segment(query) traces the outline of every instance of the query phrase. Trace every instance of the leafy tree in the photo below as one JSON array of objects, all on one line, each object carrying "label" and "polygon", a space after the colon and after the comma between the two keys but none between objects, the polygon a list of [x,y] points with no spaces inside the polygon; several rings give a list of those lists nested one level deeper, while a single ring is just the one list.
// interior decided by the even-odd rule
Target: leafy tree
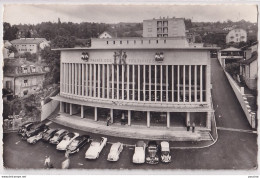
[{"label": "leafy tree", "polygon": [[45,47],[41,52],[41,56],[43,61],[47,64],[48,64],[50,68],[50,72],[48,72],[45,76],[44,86],[55,83],[58,83],[60,79],[59,77],[60,75],[60,52],[58,51],[54,51],[49,47]]},{"label": "leafy tree", "polygon": [[240,65],[237,63],[228,63],[230,64],[226,64],[225,70],[230,74],[233,76],[235,76],[239,74],[240,72]]},{"label": "leafy tree", "polygon": [[37,55],[34,53],[31,54],[30,52],[25,52],[25,53],[20,55],[20,57],[25,58],[27,58],[25,59],[32,62],[36,62],[37,60]]},{"label": "leafy tree", "polygon": [[52,44],[51,42],[53,48],[71,48],[75,47],[76,42],[76,38],[73,36],[57,36],[52,42]]},{"label": "leafy tree", "polygon": [[10,41],[16,39],[17,35],[17,34],[19,30],[17,27],[13,26],[12,26],[8,23],[4,22],[3,27],[4,35],[3,33],[3,38],[4,40],[8,40]]}]

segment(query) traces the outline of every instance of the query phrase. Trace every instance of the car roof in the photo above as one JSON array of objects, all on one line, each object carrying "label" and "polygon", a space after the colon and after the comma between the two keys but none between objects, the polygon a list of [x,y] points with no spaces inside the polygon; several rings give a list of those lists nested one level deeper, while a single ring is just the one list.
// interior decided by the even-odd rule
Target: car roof
[{"label": "car roof", "polygon": [[115,142],[117,143],[112,144],[111,148],[115,149],[116,148],[117,148],[122,144],[119,142]]},{"label": "car roof", "polygon": [[149,141],[148,143],[149,147],[151,145],[153,145],[157,146],[158,145],[156,141]]},{"label": "car roof", "polygon": [[[165,141],[161,142],[161,146],[162,150],[164,148],[169,148],[169,143]],[[169,150],[164,150],[167,151]]]},{"label": "car roof", "polygon": [[136,144],[137,147],[143,147],[145,145],[144,141],[138,141]]}]

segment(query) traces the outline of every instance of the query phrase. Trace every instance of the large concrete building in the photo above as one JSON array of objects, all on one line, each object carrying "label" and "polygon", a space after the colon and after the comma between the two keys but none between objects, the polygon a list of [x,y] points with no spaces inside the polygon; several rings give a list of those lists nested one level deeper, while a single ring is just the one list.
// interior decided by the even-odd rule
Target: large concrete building
[{"label": "large concrete building", "polygon": [[61,51],[61,59],[60,94],[52,99],[60,101],[60,112],[70,115],[76,115],[82,118],[105,121],[106,116],[110,115],[112,123],[120,122],[122,115],[126,117],[128,125],[159,126],[163,128],[186,127],[187,124],[195,122],[197,128],[210,131],[213,112],[211,97],[211,81],[210,48],[200,47],[190,47],[185,37],[177,37],[173,38],[124,38],[92,39],[91,47],[85,48],[71,48],[55,49]]},{"label": "large concrete building", "polygon": [[185,26],[184,19],[182,18],[176,18],[172,17],[174,18],[162,18],[158,19],[144,20],[143,23],[143,37],[184,37],[186,36],[185,31]]}]

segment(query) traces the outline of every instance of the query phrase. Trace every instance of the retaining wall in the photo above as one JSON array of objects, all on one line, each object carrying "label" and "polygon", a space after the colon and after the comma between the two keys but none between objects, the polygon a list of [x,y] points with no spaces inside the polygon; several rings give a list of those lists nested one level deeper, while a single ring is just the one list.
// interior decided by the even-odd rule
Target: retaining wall
[{"label": "retaining wall", "polygon": [[243,89],[240,89],[244,87],[239,87],[235,81],[233,79],[228,73],[224,71],[231,86],[241,106],[252,128],[256,129],[256,113],[251,111],[251,109],[248,103],[247,99],[244,94]]},{"label": "retaining wall", "polygon": [[51,115],[59,105],[59,101],[53,100],[52,100],[47,103],[42,105],[41,108],[42,106],[41,111],[41,121],[45,120],[45,119]]}]

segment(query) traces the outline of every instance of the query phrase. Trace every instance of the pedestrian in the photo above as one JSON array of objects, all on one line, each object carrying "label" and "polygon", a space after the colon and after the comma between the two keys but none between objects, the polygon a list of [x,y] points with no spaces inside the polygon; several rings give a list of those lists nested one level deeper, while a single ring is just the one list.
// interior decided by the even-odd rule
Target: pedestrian
[{"label": "pedestrian", "polygon": [[107,126],[109,126],[111,118],[110,115],[108,115],[107,120]]},{"label": "pedestrian", "polygon": [[50,156],[46,156],[45,159],[44,165],[46,169],[47,168],[48,169],[52,167],[51,160],[50,161]]},{"label": "pedestrian", "polygon": [[67,158],[62,162],[61,167],[63,169],[68,169],[70,165],[70,161],[69,157],[65,157]]},{"label": "pedestrian", "polygon": [[192,131],[194,134],[195,130],[195,123],[193,121],[192,127]]},{"label": "pedestrian", "polygon": [[187,124],[187,131],[191,130],[190,129],[190,121],[188,119]]}]

